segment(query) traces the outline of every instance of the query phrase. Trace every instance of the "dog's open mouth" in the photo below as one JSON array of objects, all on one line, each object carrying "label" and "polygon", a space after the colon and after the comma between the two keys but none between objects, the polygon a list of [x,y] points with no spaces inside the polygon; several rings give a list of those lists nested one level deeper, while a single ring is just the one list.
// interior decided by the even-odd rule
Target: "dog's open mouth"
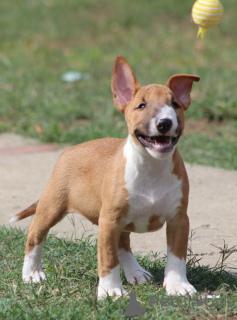
[{"label": "dog's open mouth", "polygon": [[136,134],[136,136],[139,141],[143,146],[148,148],[154,151],[159,152],[170,152],[177,143],[179,139],[179,135],[175,136],[167,136],[163,135],[153,136],[148,136],[141,134]]}]

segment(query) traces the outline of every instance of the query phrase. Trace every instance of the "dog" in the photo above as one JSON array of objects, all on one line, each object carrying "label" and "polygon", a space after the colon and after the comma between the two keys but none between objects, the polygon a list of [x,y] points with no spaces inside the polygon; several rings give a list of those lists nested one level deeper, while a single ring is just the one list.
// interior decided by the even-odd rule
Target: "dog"
[{"label": "dog", "polygon": [[186,275],[186,260],[189,229],[189,220],[187,214],[189,183],[185,167],[177,148],[177,144],[184,130],[184,113],[190,105],[191,101],[190,95],[193,83],[200,80],[199,76],[178,74],[171,77],[165,86],[156,84],[141,87],[124,56],[117,56],[113,68],[111,86],[115,106],[125,117],[128,129],[127,139],[106,138],[89,141],[66,149],[58,160],[48,183],[39,201],[17,214],[10,221],[18,221],[35,214],[34,220],[29,227],[22,275],[25,282],[36,283],[45,279],[46,275],[42,268],[41,259],[43,244],[50,229],[70,211],[78,212],[99,226],[98,241],[98,271],[99,279],[97,296],[100,300],[108,296],[120,296],[126,294],[120,278],[120,265],[123,267],[127,281],[138,285],[151,279],[152,275],[139,265],[132,253],[130,245],[130,232],[141,233],[155,231],[167,223],[167,261],[163,286],[169,295],[195,294],[196,290],[188,281]]}]

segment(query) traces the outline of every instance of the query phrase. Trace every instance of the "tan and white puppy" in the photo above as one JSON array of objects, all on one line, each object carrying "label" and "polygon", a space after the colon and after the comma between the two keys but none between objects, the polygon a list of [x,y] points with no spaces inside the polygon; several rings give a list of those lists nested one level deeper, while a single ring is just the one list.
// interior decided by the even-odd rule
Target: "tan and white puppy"
[{"label": "tan and white puppy", "polygon": [[119,264],[123,267],[127,280],[131,283],[141,284],[149,280],[153,276],[141,267],[133,256],[130,246],[130,232],[144,233],[160,229],[166,221],[167,227],[167,238],[168,252],[164,283],[167,293],[172,295],[188,293],[192,294],[196,292],[195,288],[188,282],[186,275],[186,259],[189,228],[189,221],[187,213],[189,186],[187,174],[181,157],[176,146],[184,128],[184,112],[191,103],[190,94],[194,80],[199,82],[199,77],[188,75],[176,75],[170,78],[166,86],[155,84],[141,87],[137,81],[128,63],[122,56],[117,56],[112,73],[112,90],[115,105],[119,111],[125,114],[129,134],[126,139],[108,138],[90,141],[67,149],[61,156],[56,164],[51,177],[39,201],[16,215],[11,221],[18,221],[36,213],[34,221],[30,224],[26,246],[23,270],[23,279],[27,282],[41,282],[46,276],[42,268],[41,259],[43,244],[50,229],[70,211],[77,211],[99,227],[98,242],[98,272],[99,276],[98,293],[98,299],[115,295],[119,296],[126,293],[121,282]]}]

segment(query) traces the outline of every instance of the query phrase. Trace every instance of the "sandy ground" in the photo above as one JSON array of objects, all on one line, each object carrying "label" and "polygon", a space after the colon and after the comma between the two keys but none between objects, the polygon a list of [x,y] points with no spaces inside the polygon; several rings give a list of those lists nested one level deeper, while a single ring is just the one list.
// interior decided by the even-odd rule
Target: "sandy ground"
[{"label": "sandy ground", "polygon": [[[230,171],[203,166],[186,164],[191,187],[188,213],[190,220],[190,229],[194,234],[190,243],[193,253],[203,259],[199,262],[204,265],[215,266],[220,255],[220,251],[217,247],[223,248],[224,242],[230,247],[237,245],[237,171]],[[0,225],[10,226],[8,222],[15,214],[39,199],[42,192],[49,178],[55,163],[63,150],[54,145],[41,145],[36,141],[29,139],[25,139],[20,136],[12,134],[1,134],[0,140]],[[87,236],[92,234],[96,237],[98,231],[98,227],[93,225],[79,214],[70,214],[50,231],[56,232],[58,236],[65,236],[71,238],[80,238],[83,234]],[[163,256],[166,252],[166,248],[165,227],[161,230],[156,232],[143,234],[132,234],[132,247],[134,252],[156,252]],[[235,252],[225,262],[231,272],[237,272],[237,252]],[[31,217],[17,223],[12,223],[11,226],[26,228],[32,219]]]}]

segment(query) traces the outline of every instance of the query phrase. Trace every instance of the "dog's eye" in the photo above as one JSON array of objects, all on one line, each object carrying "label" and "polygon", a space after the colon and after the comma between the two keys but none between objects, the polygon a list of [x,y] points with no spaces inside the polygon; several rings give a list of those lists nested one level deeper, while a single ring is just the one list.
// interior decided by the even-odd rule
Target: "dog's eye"
[{"label": "dog's eye", "polygon": [[136,108],[142,110],[143,109],[147,106],[146,105],[145,103],[142,103]]},{"label": "dog's eye", "polygon": [[172,102],[172,106],[176,109],[179,109],[180,107],[180,106],[177,102],[173,100]]}]

